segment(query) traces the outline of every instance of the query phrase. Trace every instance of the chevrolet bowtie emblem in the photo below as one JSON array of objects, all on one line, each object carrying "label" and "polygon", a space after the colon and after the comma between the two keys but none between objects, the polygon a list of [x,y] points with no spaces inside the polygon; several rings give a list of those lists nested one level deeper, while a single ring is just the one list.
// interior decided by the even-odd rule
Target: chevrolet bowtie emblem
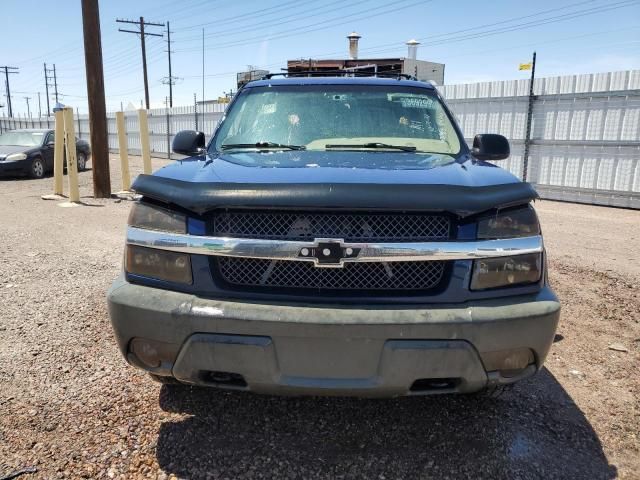
[{"label": "chevrolet bowtie emblem", "polygon": [[342,268],[344,265],[344,260],[349,259],[356,258],[360,252],[360,248],[344,245],[344,241],[340,239],[315,239],[315,243],[313,246],[301,248],[298,254],[299,258],[313,259],[315,267],[325,267]]}]

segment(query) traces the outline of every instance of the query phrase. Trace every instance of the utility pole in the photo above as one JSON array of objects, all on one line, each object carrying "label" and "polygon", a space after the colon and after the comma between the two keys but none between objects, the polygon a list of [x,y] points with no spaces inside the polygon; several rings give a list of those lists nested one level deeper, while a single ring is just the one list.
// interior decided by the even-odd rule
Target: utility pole
[{"label": "utility pole", "polygon": [[90,129],[90,138],[92,150],[92,165],[94,194],[96,198],[109,198],[111,193],[107,123],[104,84],[103,65],[98,0],[81,0],[85,57]]},{"label": "utility pole", "polygon": [[205,102],[205,49],[205,31],[203,27],[202,32],[202,102]]},{"label": "utility pole", "polygon": [[50,117],[51,113],[50,113],[49,92],[49,87],[47,73],[47,67],[45,62],[44,64],[45,84],[46,97],[47,103],[47,117]]},{"label": "utility pole", "polygon": [[524,147],[523,162],[523,181],[527,181],[529,153],[530,153],[531,135],[532,114],[534,99],[534,85],[535,75],[536,57],[536,53],[534,50],[533,55],[532,66],[529,92],[527,116],[526,130]]},{"label": "utility pole", "polygon": [[38,114],[39,112],[38,118],[40,119],[42,115],[41,108],[41,99],[40,92],[36,92],[38,93]]},{"label": "utility pole", "polygon": [[145,25],[162,27],[166,26],[164,24],[148,22],[145,22],[144,17],[141,16],[139,21],[117,19],[116,23],[124,23],[137,25],[140,29],[138,31],[122,29],[118,30],[121,32],[131,33],[140,35],[142,56],[143,70],[144,83],[146,107],[147,111],[150,108],[147,73],[146,54],[145,39],[146,35],[162,37],[164,35],[155,33],[145,32]]},{"label": "utility pole", "polygon": [[169,86],[169,106],[171,109],[173,105],[172,96],[172,89],[173,85],[175,85],[178,78],[173,76],[172,72],[171,53],[173,53],[171,49],[170,28],[169,22],[167,22],[167,41],[168,47],[167,51],[168,55],[168,69],[169,73],[168,77],[163,77],[161,80],[162,83]]},{"label": "utility pole", "polygon": [[30,105],[29,103],[30,97],[26,96],[22,98],[26,99],[25,100],[27,105],[27,115],[30,119],[31,118]]},{"label": "utility pole", "polygon": [[57,81],[56,70],[56,66],[57,65],[53,64],[53,68],[54,88],[54,93],[56,101],[56,104],[59,103],[58,96]]},{"label": "utility pole", "polygon": [[13,113],[11,101],[10,87],[9,78],[9,74],[17,74],[19,69],[18,67],[2,66],[0,69],[4,69],[5,75],[6,96],[7,98],[8,114],[11,119],[13,117]]},{"label": "utility pole", "polygon": [[45,77],[45,81],[47,97],[47,106],[48,116],[50,115],[49,102],[49,87],[53,87],[54,91],[54,95],[56,104],[60,103],[59,102],[59,96],[57,86],[57,80],[56,67],[54,63],[52,68],[47,68],[46,62],[44,65]]},{"label": "utility pole", "polygon": [[198,116],[197,103],[196,94],[195,92],[193,96],[194,98],[194,107],[195,125],[195,130],[198,131]]},{"label": "utility pole", "polygon": [[167,51],[168,53],[168,58],[169,82],[169,105],[172,109],[172,89],[173,81],[171,65],[171,49],[170,30],[170,26],[167,20],[167,41],[168,47]]}]

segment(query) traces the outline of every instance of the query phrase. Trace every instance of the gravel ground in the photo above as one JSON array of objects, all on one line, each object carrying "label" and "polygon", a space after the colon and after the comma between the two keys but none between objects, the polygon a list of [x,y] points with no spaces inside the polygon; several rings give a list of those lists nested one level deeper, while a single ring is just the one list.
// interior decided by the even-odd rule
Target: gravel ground
[{"label": "gravel ground", "polygon": [[[0,241],[3,251],[0,262],[0,476],[34,465],[38,472],[21,478],[388,478],[640,478],[640,299],[637,291],[640,286],[640,212],[543,201],[537,204],[551,260],[551,280],[564,305],[558,335],[544,371],[496,399],[445,397],[374,400],[322,398],[280,398],[202,389],[173,389],[153,383],[143,374],[126,365],[115,346],[106,309],[105,292],[120,270],[128,201],[90,199],[91,171],[80,174],[84,207],[62,208],[39,197],[52,189],[52,180],[0,180]],[[139,171],[140,160],[132,157],[133,170]],[[117,178],[117,163],[112,161],[113,178]],[[609,349],[616,343],[626,352]]]}]

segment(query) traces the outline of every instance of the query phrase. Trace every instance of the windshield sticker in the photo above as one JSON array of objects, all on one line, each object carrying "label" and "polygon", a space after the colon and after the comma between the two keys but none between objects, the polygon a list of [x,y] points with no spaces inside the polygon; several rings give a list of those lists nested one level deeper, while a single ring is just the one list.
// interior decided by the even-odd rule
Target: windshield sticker
[{"label": "windshield sticker", "polygon": [[405,97],[401,97],[400,102],[404,108],[430,109],[434,108],[434,101],[428,98]]},{"label": "windshield sticker", "polygon": [[275,103],[272,103],[268,104],[263,104],[260,109],[260,113],[263,114],[272,114],[276,112],[277,110],[277,104]]}]

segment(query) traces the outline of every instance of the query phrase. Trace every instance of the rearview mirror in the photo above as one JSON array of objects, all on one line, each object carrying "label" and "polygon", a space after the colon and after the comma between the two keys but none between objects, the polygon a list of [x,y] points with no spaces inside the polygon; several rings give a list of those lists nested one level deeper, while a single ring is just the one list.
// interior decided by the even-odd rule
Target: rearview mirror
[{"label": "rearview mirror", "polygon": [[504,136],[497,134],[479,134],[474,137],[472,151],[472,155],[479,160],[502,160],[508,158],[510,155],[510,148],[508,140]]},{"label": "rearview mirror", "polygon": [[205,145],[205,137],[203,132],[189,130],[185,130],[177,133],[174,138],[172,144],[172,149],[174,153],[191,156],[192,155],[198,155],[203,152]]}]

